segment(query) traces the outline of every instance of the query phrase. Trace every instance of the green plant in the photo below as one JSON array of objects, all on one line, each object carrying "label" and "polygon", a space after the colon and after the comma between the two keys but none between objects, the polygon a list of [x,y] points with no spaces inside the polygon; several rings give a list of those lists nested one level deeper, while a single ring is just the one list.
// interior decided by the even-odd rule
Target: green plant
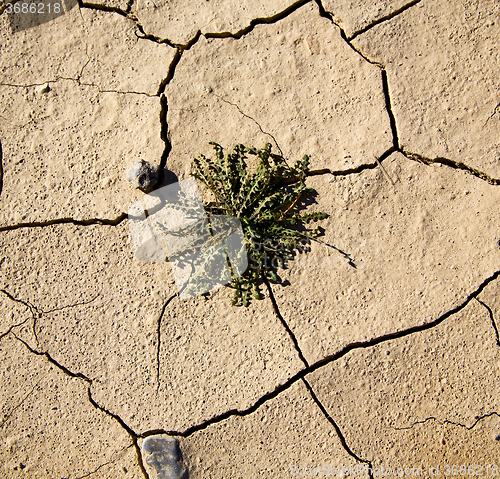
[{"label": "green plant", "polygon": [[[309,158],[307,154],[290,168],[283,156],[272,153],[270,143],[266,144],[263,149],[250,148],[240,144],[236,145],[233,150],[225,155],[222,146],[212,141],[216,158],[210,158],[200,155],[192,163],[192,172],[194,177],[205,185],[213,194],[213,200],[204,205],[205,210],[211,215],[225,215],[238,218],[242,226],[248,259],[248,267],[242,275],[237,276],[231,268],[232,280],[229,286],[235,289],[234,304],[248,305],[252,296],[257,299],[262,299],[259,285],[262,277],[278,282],[276,270],[285,266],[287,260],[291,259],[298,252],[302,252],[308,237],[319,236],[319,227],[311,229],[305,225],[328,217],[325,213],[298,213],[298,206],[304,198],[316,191],[306,186],[305,181],[309,167]],[[257,161],[256,169],[251,170],[246,160],[251,156]],[[211,258],[204,258],[205,265]]]}]

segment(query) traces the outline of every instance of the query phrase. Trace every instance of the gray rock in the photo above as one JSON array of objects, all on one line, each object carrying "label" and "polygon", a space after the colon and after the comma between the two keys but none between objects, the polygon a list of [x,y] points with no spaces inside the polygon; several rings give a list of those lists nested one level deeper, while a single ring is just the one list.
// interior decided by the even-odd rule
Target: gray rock
[{"label": "gray rock", "polygon": [[186,467],[182,461],[182,454],[180,449],[179,442],[177,438],[165,435],[148,436],[144,441],[142,447],[144,452],[149,455],[146,459],[146,463],[157,471],[157,479],[188,479],[188,472]]},{"label": "gray rock", "polygon": [[131,182],[132,186],[146,192],[151,190],[156,184],[159,178],[157,166],[147,162],[144,160],[138,160],[131,166],[127,172],[127,180]]}]

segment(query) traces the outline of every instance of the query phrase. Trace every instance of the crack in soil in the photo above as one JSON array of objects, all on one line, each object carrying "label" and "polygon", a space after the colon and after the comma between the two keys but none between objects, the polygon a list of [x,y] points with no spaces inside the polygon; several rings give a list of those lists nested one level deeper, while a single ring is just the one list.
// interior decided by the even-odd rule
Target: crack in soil
[{"label": "crack in soil", "polygon": [[326,418],[334,428],[344,450],[352,457],[359,462],[364,463],[368,465],[368,472],[370,479],[373,479],[372,466],[372,462],[368,460],[360,458],[360,457],[356,455],[348,445],[342,432],[340,428],[317,397],[309,383],[305,378],[302,378],[302,381],[308,390],[312,398]]},{"label": "crack in soil", "polygon": [[268,290],[273,309],[276,315],[285,329],[292,341],[300,359],[307,369],[309,367],[309,363],[303,354],[300,348],[297,340],[294,334],[284,319],[279,310],[275,297],[268,279],[265,275],[262,275],[263,282],[264,282]]},{"label": "crack in soil", "polygon": [[[37,307],[28,301],[21,300],[13,296],[8,292],[4,289],[0,289],[0,291],[5,295],[11,300],[18,303],[22,304],[30,310],[31,315],[33,322],[32,331],[38,345],[39,343],[36,331],[36,320],[40,318],[45,314],[47,314],[65,309],[88,304],[94,301],[99,295],[98,294],[88,301],[84,301],[76,303],[55,308],[45,311]],[[0,339],[8,335],[15,328],[21,326],[27,322],[30,318],[28,317],[20,323],[10,326],[8,330],[4,333],[0,334]]]},{"label": "crack in soil", "polygon": [[51,83],[55,83],[61,80],[72,81],[78,83],[79,85],[83,85],[94,86],[89,84],[81,83],[81,78],[83,75],[83,71],[92,60],[88,54],[88,47],[86,47],[86,52],[87,60],[80,70],[79,74],[75,78],[71,77],[56,76],[53,80],[46,80],[40,83],[20,84],[15,84],[0,82],[0,86],[3,86],[19,88],[28,88],[38,86],[40,86]]},{"label": "crack in soil", "polygon": [[23,228],[40,227],[45,227],[57,224],[72,224],[82,226],[98,225],[117,226],[128,217],[127,213],[121,213],[116,219],[102,219],[96,218],[84,220],[76,220],[72,218],[61,218],[39,222],[23,223],[19,223],[14,225],[0,226],[0,232],[5,231],[10,231]]},{"label": "crack in soil", "polygon": [[299,0],[286,8],[282,11],[268,17],[259,17],[251,20],[247,26],[234,33],[228,32],[209,32],[202,34],[207,38],[228,38],[239,39],[252,31],[257,25],[278,23],[278,21],[282,20],[294,12],[301,7],[313,1],[314,0]]},{"label": "crack in soil", "polygon": [[431,329],[440,324],[450,317],[460,312],[488,286],[492,282],[500,277],[500,269],[482,282],[476,290],[469,294],[465,300],[459,305],[444,313],[434,320],[427,323],[411,327],[404,330],[386,334],[364,342],[356,342],[350,343],[334,354],[326,357],[316,362],[301,370],[282,384],[278,386],[272,391],[262,396],[251,406],[243,410],[233,409],[219,415],[213,417],[197,425],[193,425],[184,431],[168,431],[161,429],[143,432],[139,437],[147,437],[154,434],[162,434],[175,435],[183,437],[187,437],[212,425],[223,421],[233,416],[238,416],[242,417],[253,413],[264,403],[274,398],[308,375],[325,366],[340,359],[352,351],[358,349],[367,349],[382,343],[397,339],[403,338],[413,334]]},{"label": "crack in soil", "polygon": [[28,317],[25,319],[20,323],[18,323],[9,327],[9,329],[5,332],[0,334],[0,340],[9,335],[14,329],[23,325],[31,318]]},{"label": "crack in soil", "polygon": [[[94,474],[96,473],[102,468],[108,465],[116,463],[119,459],[119,457],[114,458],[116,459],[111,459],[111,460],[105,463],[100,465],[94,470],[82,476],[79,476],[74,479],[83,479],[89,477]],[[129,444],[131,445],[126,446],[119,450],[114,453],[113,452],[113,456],[117,456],[134,445],[133,444]]]},{"label": "crack in soil", "polygon": [[249,119],[255,123],[263,134],[267,135],[272,138],[272,139],[275,143],[279,151],[281,156],[283,156],[283,153],[276,139],[271,133],[264,131],[259,123],[259,122],[252,117],[243,112],[240,107],[236,104],[231,102],[220,96],[215,93],[213,93],[214,95],[224,102],[235,107],[240,113],[243,116]]},{"label": "crack in soil", "polygon": [[28,397],[30,397],[37,388],[40,389],[39,386],[40,382],[38,382],[31,390],[21,401],[21,402],[12,408],[7,415],[5,415],[3,420],[0,424],[0,430],[5,425],[8,420],[19,407],[25,402]]},{"label": "crack in soil", "polygon": [[125,12],[129,14],[131,11],[134,4],[134,0],[128,0],[127,3]]},{"label": "crack in soil", "polygon": [[[381,166],[381,163],[386,159],[393,153],[399,151],[399,150],[393,147],[389,147],[380,157],[376,158],[374,162],[369,163],[365,163],[353,168],[349,168],[344,170],[334,170],[327,168],[320,169],[316,170],[312,170],[306,173],[306,176],[319,176],[328,174],[334,176],[346,176],[354,174],[359,174],[367,170],[371,170]],[[286,181],[285,184],[289,184],[298,180],[294,178],[290,178],[292,179]]]},{"label": "crack in soil", "polygon": [[387,15],[383,16],[372,22],[367,25],[359,30],[355,31],[348,39],[350,41],[359,35],[364,33],[369,30],[375,26],[392,19],[399,15],[408,9],[416,5],[422,1],[420,0],[414,0],[409,3],[394,11]]},{"label": "crack in soil", "polygon": [[43,356],[49,363],[53,365],[67,376],[85,381],[88,385],[87,390],[88,400],[93,407],[104,413],[114,419],[128,434],[131,438],[132,444],[136,450],[139,467],[145,478],[145,479],[149,479],[149,475],[145,469],[140,448],[138,444],[138,439],[140,436],[135,433],[132,428],[126,424],[120,416],[111,412],[104,407],[98,404],[92,396],[91,389],[93,381],[92,379],[79,372],[75,373],[53,358],[48,351],[43,352],[35,350],[26,342],[13,333],[10,333],[27,348],[29,352],[38,356]]},{"label": "crack in soil", "polygon": [[47,361],[56,367],[60,370],[65,374],[72,378],[82,379],[90,385],[93,381],[82,373],[78,372],[79,373],[74,373],[67,368],[52,357],[48,351],[42,352],[34,349],[25,341],[17,336],[13,332],[12,335],[26,347],[31,353],[36,355],[46,357]]},{"label": "crack in soil", "polygon": [[164,144],[164,150],[163,150],[158,169],[159,171],[159,179],[158,186],[162,183],[164,179],[164,170],[165,170],[168,157],[172,149],[172,145],[170,137],[167,119],[168,111],[168,100],[166,96],[162,93],[160,97],[160,112],[159,116],[160,124],[160,137]]},{"label": "crack in soil", "polygon": [[493,312],[491,308],[486,304],[482,301],[480,300],[476,297],[475,299],[482,305],[487,309],[494,331],[495,331],[496,341],[497,346],[500,346],[500,338],[498,328],[494,318]]},{"label": "crack in soil", "polygon": [[[32,326],[32,331],[36,341],[38,345],[39,342],[36,331],[36,320],[42,316],[43,312],[35,306],[28,301],[21,300],[14,297],[4,289],[1,289],[0,291],[5,295],[12,301],[22,304],[29,309],[33,321]],[[10,327],[7,332],[3,333],[0,337],[0,339],[6,336],[10,333],[14,334],[13,329],[26,323],[30,319],[29,317],[20,323]]]},{"label": "crack in soil", "polygon": [[474,421],[471,426],[467,426],[467,425],[446,419],[444,420],[440,420],[435,417],[429,417],[423,420],[420,420],[415,422],[409,426],[399,427],[395,427],[389,426],[395,430],[407,430],[411,429],[417,425],[425,423],[429,421],[434,421],[439,424],[443,425],[447,424],[461,427],[466,429],[470,431],[480,422],[486,418],[496,416],[500,418],[500,414],[494,411],[480,416],[476,416]]},{"label": "crack in soil", "polygon": [[134,432],[121,418],[120,416],[111,412],[107,409],[96,402],[92,396],[90,385],[87,390],[89,402],[97,409],[104,413],[115,420],[129,435],[131,437],[132,443],[136,451],[138,463],[139,467],[145,478],[145,479],[149,479],[149,476],[144,466],[143,460],[142,453],[138,444],[138,438],[141,437]]},{"label": "crack in soil", "polygon": [[134,22],[138,23],[138,20],[136,16],[130,12],[132,6],[133,0],[130,3],[130,8],[127,3],[127,10],[125,11],[118,7],[113,6],[81,1],[83,0],[78,0],[79,8],[84,8],[111,13],[115,13]]},{"label": "crack in soil", "polygon": [[[66,77],[62,77],[58,76],[53,79],[41,82],[42,83],[20,84],[4,83],[0,83],[0,86],[3,86],[15,88],[28,88],[45,85],[45,84],[56,83],[62,80],[76,82],[80,86],[86,86],[91,87],[96,89],[98,93],[112,93],[126,95],[141,95],[153,98],[158,96],[158,94],[152,94],[142,91],[117,90],[111,89],[102,89],[97,85],[91,82],[82,82],[77,78]],[[26,126],[29,122],[22,126]]]},{"label": "crack in soil", "polygon": [[[372,463],[357,456],[348,445],[340,428],[329,414],[324,406],[316,395],[313,389],[304,376],[301,379],[308,391],[311,397],[325,417],[334,428],[344,450],[357,461],[368,464],[369,468],[369,475],[372,479]],[[276,315],[287,332],[290,337],[299,356],[299,357],[307,369],[309,364],[302,352],[294,334],[281,314],[270,283],[268,279],[263,274],[262,278],[268,290],[274,311]]]},{"label": "crack in soil", "polygon": [[401,147],[398,151],[410,160],[425,164],[425,165],[440,164],[459,170],[465,171],[465,172],[485,181],[490,184],[495,186],[500,185],[500,180],[492,177],[486,173],[471,167],[463,163],[446,158],[440,157],[433,158],[433,159],[425,157],[419,154],[408,151]]},{"label": "crack in soil", "polygon": [[157,95],[162,95],[164,92],[167,84],[172,80],[177,66],[181,59],[183,52],[189,48],[184,48],[178,47],[171,62],[166,76],[160,83],[157,91]]},{"label": "crack in soil", "polygon": [[493,112],[488,118],[483,126],[485,127],[489,120],[492,119],[497,112],[500,108],[500,103],[496,105]]},{"label": "crack in soil", "polygon": [[163,306],[160,314],[158,319],[157,332],[157,349],[156,353],[157,365],[157,395],[160,387],[160,359],[161,337],[161,322],[164,314],[168,305],[179,293],[175,293],[168,299]]}]

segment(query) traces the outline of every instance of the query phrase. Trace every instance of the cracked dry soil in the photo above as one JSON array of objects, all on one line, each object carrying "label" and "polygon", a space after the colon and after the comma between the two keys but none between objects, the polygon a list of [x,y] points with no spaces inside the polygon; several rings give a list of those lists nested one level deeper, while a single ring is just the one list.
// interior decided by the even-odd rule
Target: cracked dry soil
[{"label": "cracked dry soil", "polygon": [[[0,396],[0,477],[10,478],[153,478],[157,475],[142,456],[144,438],[163,433],[178,437],[190,478],[228,478],[325,476],[350,477],[492,477],[500,475],[500,338],[500,123],[500,4],[496,1],[394,0],[238,1],[119,0],[91,3],[81,1],[56,19],[35,25],[0,1],[0,349],[2,362]],[[178,299],[171,271],[166,264],[144,264],[133,255],[125,210],[143,195],[126,184],[125,170],[140,157],[185,179],[193,156],[208,152],[211,139],[229,148],[238,142],[260,146],[268,141],[292,161],[309,153],[312,169],[308,183],[319,192],[312,209],[328,212],[323,238],[281,272],[282,284],[264,284],[265,298],[246,309],[229,306],[233,294],[226,287],[182,302]]]}]

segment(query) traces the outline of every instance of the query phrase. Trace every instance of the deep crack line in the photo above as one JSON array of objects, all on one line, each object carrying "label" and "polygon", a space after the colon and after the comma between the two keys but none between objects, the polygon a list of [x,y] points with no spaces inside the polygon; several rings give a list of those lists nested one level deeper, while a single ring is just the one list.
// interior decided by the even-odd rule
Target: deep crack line
[{"label": "deep crack line", "polygon": [[202,34],[207,38],[230,38],[239,39],[253,30],[256,26],[276,23],[282,20],[303,6],[313,1],[314,0],[299,0],[286,8],[282,11],[268,17],[260,17],[252,19],[248,25],[235,33],[227,32],[209,32]]},{"label": "deep crack line", "polygon": [[97,409],[104,413],[115,420],[130,436],[137,455],[138,464],[145,478],[145,479],[149,479],[149,476],[144,466],[143,460],[142,453],[138,444],[138,438],[141,437],[137,435],[134,430],[127,425],[118,415],[111,412],[107,409],[96,402],[92,396],[90,385],[87,390],[89,402]]},{"label": "deep crack line", "polygon": [[263,273],[262,277],[263,281],[267,287],[274,311],[276,315],[285,329],[292,341],[302,363],[307,367],[309,367],[309,364],[307,360],[304,356],[300,348],[297,340],[294,334],[284,319],[280,312],[273,292],[271,286],[267,278]]},{"label": "deep crack line", "polygon": [[409,430],[413,428],[418,425],[423,424],[430,421],[434,421],[442,425],[447,424],[464,428],[470,431],[480,422],[486,418],[496,416],[500,418],[500,414],[495,411],[488,413],[481,416],[476,416],[474,423],[470,426],[460,423],[446,419],[444,420],[440,420],[435,417],[429,417],[423,420],[417,421],[409,426],[397,427],[391,427],[392,429],[397,430]]},{"label": "deep crack line", "polygon": [[[354,453],[348,445],[340,428],[329,414],[326,409],[317,396],[307,380],[303,376],[301,379],[308,391],[311,397],[327,420],[332,424],[340,441],[342,446],[348,454],[359,462],[367,464],[370,478],[374,479],[371,471],[372,465],[370,461],[362,459]],[[304,365],[308,368],[309,364],[302,352],[294,334],[283,317],[280,311],[269,281],[264,274],[262,278],[268,290],[274,311],[276,315],[287,332],[291,339],[300,358]]]},{"label": "deep crack line", "polygon": [[[340,176],[347,176],[353,174],[359,174],[367,170],[371,170],[375,169],[381,165],[383,161],[389,157],[393,153],[398,151],[395,147],[390,147],[377,159],[373,162],[369,163],[365,163],[353,168],[349,168],[344,170],[333,170],[326,168],[315,170],[311,170],[305,174],[308,177],[325,175]],[[290,178],[283,183],[290,184],[298,181],[298,178]]]},{"label": "deep crack line", "polygon": [[399,150],[399,140],[397,128],[396,119],[392,109],[387,72],[385,68],[381,66],[380,69],[381,70],[382,84],[385,101],[385,106],[389,119],[392,136],[393,149]]},{"label": "deep crack line", "polygon": [[484,172],[471,167],[461,162],[442,157],[438,157],[431,159],[416,153],[410,152],[403,148],[399,148],[398,151],[404,155],[407,159],[421,163],[426,165],[439,164],[463,171],[485,181],[490,184],[495,186],[500,185],[500,178],[498,179],[492,177]]},{"label": "deep crack line", "polygon": [[367,349],[382,343],[401,338],[430,329],[440,324],[448,318],[460,312],[488,286],[492,282],[500,277],[500,270],[498,270],[480,284],[478,288],[474,291],[459,305],[443,314],[433,321],[420,325],[415,326],[402,331],[386,334],[365,342],[355,342],[347,345],[335,354],[328,356],[301,370],[282,384],[278,386],[272,391],[262,396],[251,406],[243,410],[233,409],[211,418],[197,425],[192,426],[184,431],[167,431],[162,429],[147,431],[141,434],[140,437],[146,437],[155,434],[161,434],[176,435],[182,437],[187,437],[210,426],[221,422],[233,416],[237,416],[242,417],[253,413],[263,404],[277,396],[288,389],[298,381],[303,379],[308,375],[329,364],[336,361],[355,349]]},{"label": "deep crack line", "polygon": [[128,14],[130,14],[133,6],[134,4],[134,0],[128,0],[125,12]]},{"label": "deep crack line", "polygon": [[90,385],[93,381],[82,373],[74,373],[60,363],[52,357],[48,351],[42,352],[34,349],[26,342],[22,339],[17,336],[13,333],[11,333],[15,338],[23,344],[31,353],[36,355],[45,357],[49,363],[53,365],[69,377],[83,380]]},{"label": "deep crack line", "polygon": [[170,65],[167,76],[160,84],[158,91],[158,95],[163,94],[166,86],[173,78],[175,71],[184,51],[188,50],[197,43],[202,35],[207,39],[213,38],[218,39],[232,38],[238,40],[252,31],[256,26],[276,23],[282,20],[294,12],[301,7],[313,1],[314,0],[299,0],[286,8],[282,11],[268,17],[261,17],[250,20],[250,24],[234,33],[230,32],[210,32],[202,33],[200,29],[186,44],[178,44],[166,39],[162,39],[154,35],[145,33],[143,26],[136,20],[136,25],[142,36],[137,37],[149,40],[159,44],[167,44],[177,49],[175,56]]},{"label": "deep crack line", "polygon": [[168,100],[165,94],[161,94],[160,101],[160,111],[159,115],[160,127],[160,137],[164,144],[164,149],[160,160],[159,169],[159,180],[158,184],[162,183],[164,179],[164,171],[166,167],[167,161],[168,158],[172,149],[172,145],[170,137],[167,118],[168,112]]},{"label": "deep crack line", "polygon": [[136,34],[137,38],[142,39],[148,40],[152,42],[160,45],[164,44],[177,49],[181,51],[185,49],[189,49],[191,45],[195,43],[199,37],[201,33],[200,31],[197,32],[192,39],[191,39],[185,44],[181,44],[173,42],[167,38],[162,38],[157,36],[153,34],[146,33],[142,24],[136,19],[135,22],[137,28],[141,35]]},{"label": "deep crack line", "polygon": [[92,397],[91,388],[93,381],[82,373],[75,373],[70,370],[52,357],[49,352],[43,352],[35,350],[26,342],[12,333],[11,334],[27,348],[29,352],[38,356],[43,356],[51,364],[61,371],[67,376],[85,381],[88,385],[87,390],[88,399],[92,406],[112,418],[128,433],[132,440],[132,443],[136,450],[138,460],[138,464],[145,478],[145,479],[149,479],[149,475],[145,469],[142,458],[142,454],[138,442],[139,436],[125,422],[121,417],[111,412],[107,409],[97,403]]},{"label": "deep crack line", "polygon": [[[108,5],[86,2],[81,0],[77,0],[79,5],[79,8],[83,8],[100,11],[111,13],[115,13],[134,22],[138,22],[137,17],[129,12],[129,11],[125,11],[118,7]],[[128,10],[128,4],[126,9]]]},{"label": "deep crack line", "polygon": [[61,224],[72,224],[80,226],[102,225],[113,226],[117,226],[128,217],[127,213],[121,213],[116,219],[101,219],[97,218],[85,220],[76,220],[72,218],[62,218],[38,222],[32,222],[20,223],[12,225],[0,226],[0,232],[7,231],[11,231],[24,228],[44,227]]},{"label": "deep crack line", "polygon": [[157,395],[160,387],[160,360],[161,338],[161,323],[165,312],[167,307],[172,300],[179,294],[175,293],[169,298],[167,300],[163,306],[160,314],[158,319],[157,330],[157,349],[156,353],[157,359]]},{"label": "deep crack line", "polygon": [[369,24],[359,30],[355,31],[348,39],[350,41],[359,35],[364,33],[369,30],[375,26],[392,19],[399,15],[410,8],[418,4],[422,0],[414,0],[396,10],[390,13],[375,20]]},{"label": "deep crack line", "polygon": [[163,95],[165,91],[166,87],[174,77],[175,70],[181,59],[183,53],[185,49],[178,47],[170,64],[166,77],[161,81],[157,91],[157,95]]},{"label": "deep crack line", "polygon": [[482,305],[487,309],[494,331],[495,331],[496,341],[497,346],[500,346],[500,338],[498,328],[494,318],[493,312],[489,306],[482,301],[480,300],[476,297],[475,299]]},{"label": "deep crack line", "polygon": [[348,445],[342,432],[340,428],[328,412],[316,395],[309,383],[305,378],[302,378],[302,381],[307,389],[308,389],[309,393],[314,401],[325,417],[330,423],[334,428],[343,448],[344,448],[347,453],[357,461],[368,465],[368,473],[370,478],[373,479],[372,469],[372,465],[371,461],[361,458],[356,454],[352,450]]},{"label": "deep crack line", "polygon": [[378,62],[372,61],[353,45],[350,38],[348,38],[343,28],[334,21],[332,14],[325,10],[320,0],[315,0],[318,7],[320,16],[329,19],[333,25],[335,25],[339,30],[341,37],[353,51],[370,64],[378,67],[381,73],[382,89],[384,95],[385,107],[389,120],[392,137],[392,146],[391,150],[395,151],[399,150],[399,137],[397,129],[396,119],[392,109],[387,72],[385,66]]},{"label": "deep crack line", "polygon": [[[189,50],[193,45],[197,43],[201,35],[201,31],[199,29],[194,37],[190,40],[184,45],[173,45],[176,49],[174,56],[169,66],[168,71],[166,76],[160,83],[157,93],[158,96],[162,96],[165,91],[166,85],[170,83],[174,77],[175,71],[183,55],[184,51]],[[150,35],[145,34],[141,28],[143,27],[138,26],[138,29],[145,35],[141,37],[139,35],[138,38],[146,38],[151,40]],[[157,41],[153,39],[156,43],[165,43],[161,40]]]}]

